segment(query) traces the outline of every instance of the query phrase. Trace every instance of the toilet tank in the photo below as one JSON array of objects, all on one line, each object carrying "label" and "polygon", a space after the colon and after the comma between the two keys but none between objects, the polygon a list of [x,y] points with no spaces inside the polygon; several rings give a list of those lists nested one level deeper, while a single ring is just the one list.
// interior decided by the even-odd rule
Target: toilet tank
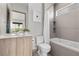
[{"label": "toilet tank", "polygon": [[36,41],[37,45],[43,43],[44,41],[44,40],[43,36],[36,36]]}]

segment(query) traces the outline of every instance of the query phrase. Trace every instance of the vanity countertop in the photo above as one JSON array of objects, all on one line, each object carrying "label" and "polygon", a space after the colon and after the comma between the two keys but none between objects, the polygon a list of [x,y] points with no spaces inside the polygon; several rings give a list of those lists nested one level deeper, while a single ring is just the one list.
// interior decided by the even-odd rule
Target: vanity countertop
[{"label": "vanity countertop", "polygon": [[26,37],[31,36],[33,35],[29,33],[27,34],[20,33],[16,34],[8,34],[0,35],[0,39],[3,39],[12,38],[22,37]]}]

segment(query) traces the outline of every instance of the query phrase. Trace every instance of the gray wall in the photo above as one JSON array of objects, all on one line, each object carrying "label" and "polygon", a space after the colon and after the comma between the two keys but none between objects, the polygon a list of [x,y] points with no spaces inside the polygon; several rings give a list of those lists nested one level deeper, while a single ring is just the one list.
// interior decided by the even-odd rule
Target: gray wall
[{"label": "gray wall", "polygon": [[[58,32],[56,33],[58,38],[59,37],[59,38],[68,39],[68,40],[79,41],[79,4],[74,4],[70,7],[63,9],[63,11],[62,11],[63,12],[61,15],[58,16],[56,16],[56,31]],[[67,11],[66,13],[65,11]],[[57,7],[57,6],[56,7]],[[64,7],[64,6],[63,6]],[[61,11],[60,12],[61,12]],[[64,12],[63,11],[64,11]]]},{"label": "gray wall", "polygon": [[7,18],[6,16],[7,12],[6,14],[7,9],[6,4],[2,3],[0,3],[0,34],[5,34],[6,32],[6,20]]},{"label": "gray wall", "polygon": [[[30,32],[34,35],[42,35],[42,31],[43,27],[42,29],[43,25],[43,16],[42,12],[43,14],[42,3],[31,3],[29,4],[28,5],[28,28],[32,31]],[[33,21],[38,19],[33,18],[36,17],[34,15],[35,13],[39,13],[40,19],[42,21],[38,22]]]}]

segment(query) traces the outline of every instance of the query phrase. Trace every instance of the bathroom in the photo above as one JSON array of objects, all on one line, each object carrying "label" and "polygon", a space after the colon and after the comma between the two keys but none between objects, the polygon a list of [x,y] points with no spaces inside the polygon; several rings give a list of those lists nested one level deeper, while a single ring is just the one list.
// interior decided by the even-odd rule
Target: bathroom
[{"label": "bathroom", "polygon": [[[29,55],[30,56],[79,56],[79,25],[78,27],[79,23],[79,16],[78,18],[79,12],[78,14],[79,10],[79,3],[0,3],[0,17],[1,15],[0,20],[0,40],[1,38],[0,45],[0,56],[7,56],[14,55],[12,56],[16,55],[15,56],[17,55],[22,56],[26,55],[25,56]],[[8,47],[10,47],[11,47],[12,45],[12,49]],[[29,45],[28,46],[28,47],[25,46]],[[15,52],[10,52],[13,51]],[[28,53],[26,52],[29,51]],[[17,50],[17,54],[16,52]],[[3,40],[4,39],[6,40]],[[11,42],[13,43],[10,43]],[[8,45],[9,43],[9,46]],[[20,48],[17,48],[18,47]]]}]

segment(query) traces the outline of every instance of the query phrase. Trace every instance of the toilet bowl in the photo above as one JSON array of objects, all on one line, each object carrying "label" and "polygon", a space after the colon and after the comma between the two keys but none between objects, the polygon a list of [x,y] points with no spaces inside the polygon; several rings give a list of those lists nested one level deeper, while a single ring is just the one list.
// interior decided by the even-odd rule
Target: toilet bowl
[{"label": "toilet bowl", "polygon": [[47,56],[47,55],[50,50],[50,45],[45,43],[40,44],[38,45],[39,49],[38,55],[39,54],[41,56]]},{"label": "toilet bowl", "polygon": [[39,56],[47,56],[47,55],[51,48],[49,44],[45,43],[44,44],[43,37],[44,36],[37,36],[36,39],[36,43],[38,51],[37,51]]}]

